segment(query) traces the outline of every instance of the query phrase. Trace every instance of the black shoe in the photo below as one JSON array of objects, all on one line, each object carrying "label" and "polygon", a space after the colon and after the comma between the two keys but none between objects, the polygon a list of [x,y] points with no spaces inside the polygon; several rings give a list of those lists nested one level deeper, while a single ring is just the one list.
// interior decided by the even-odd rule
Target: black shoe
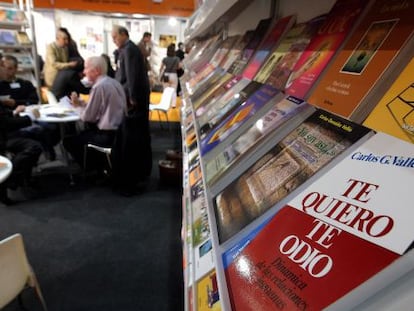
[{"label": "black shoe", "polygon": [[0,202],[7,206],[10,206],[15,204],[17,202],[13,200],[6,196],[7,197],[0,197]]}]

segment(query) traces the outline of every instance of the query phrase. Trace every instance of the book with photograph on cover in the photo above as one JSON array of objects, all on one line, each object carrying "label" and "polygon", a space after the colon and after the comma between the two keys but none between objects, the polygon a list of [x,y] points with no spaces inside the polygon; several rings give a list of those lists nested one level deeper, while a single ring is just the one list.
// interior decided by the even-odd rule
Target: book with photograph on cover
[{"label": "book with photograph on cover", "polygon": [[[206,113],[208,114],[210,110],[218,100],[229,90],[234,86],[241,80],[241,76],[233,76],[230,74],[225,74],[226,77],[229,77],[229,79],[219,83],[214,86],[212,91],[208,90],[203,96],[193,103],[193,110],[194,108],[196,118],[198,122],[202,122],[200,118]],[[224,76],[222,78],[226,79]]]},{"label": "book with photograph on cover", "polygon": [[[210,54],[215,52],[211,48],[214,42],[218,40],[218,36],[213,36],[206,39],[193,41],[193,45],[190,51],[183,61],[186,68],[191,68],[190,70],[186,71],[182,79],[188,82],[191,78],[199,72],[202,68],[193,67],[193,65],[197,63],[200,59],[204,57],[204,54],[212,55]],[[208,63],[208,59],[205,63]]]},{"label": "book with photograph on cover", "polygon": [[260,20],[251,36],[249,41],[244,48],[238,59],[234,61],[228,70],[228,72],[234,75],[240,75],[258,47],[268,31],[268,30],[272,24],[273,20],[270,18]]},{"label": "book with photograph on cover", "polygon": [[363,0],[337,0],[316,34],[311,40],[309,44],[295,65],[285,85],[286,93],[306,100],[308,92],[324,70],[328,65],[335,54],[342,45],[347,36],[358,21],[361,14],[367,6],[369,1]]},{"label": "book with photograph on cover", "polygon": [[376,131],[384,132],[409,142],[414,143],[414,78],[413,74],[414,70],[414,56],[406,67],[392,85],[385,93],[383,97],[374,108],[363,123],[366,126]]},{"label": "book with photograph on cover", "polygon": [[284,138],[254,164],[221,191],[213,200],[219,239],[220,243],[227,240],[255,219],[259,217],[302,184],[319,170],[369,132],[367,128],[322,110],[317,110]]},{"label": "book with photograph on cover", "polygon": [[229,82],[233,76],[219,68],[217,68],[216,71],[217,74],[212,75],[210,78],[203,83],[203,86],[200,86],[190,97],[191,103],[194,110],[200,107],[207,98],[217,89],[221,87],[225,83]]},{"label": "book with photograph on cover", "polygon": [[263,85],[257,82],[242,78],[241,80],[237,82],[237,83],[215,102],[210,107],[197,121],[199,128],[200,139],[202,139],[217,125],[228,115],[251,95]]},{"label": "book with photograph on cover", "polygon": [[[231,307],[233,311],[277,310],[323,310],[386,267],[401,257],[396,253],[374,244],[286,205],[250,240],[245,243],[236,251],[232,257],[223,255],[226,263],[225,270],[226,284],[228,289]],[[352,310],[352,301],[347,307]]]},{"label": "book with photograph on cover", "polygon": [[243,102],[226,118],[206,135],[200,142],[200,152],[202,156],[204,155],[227,139],[241,127],[245,124],[247,125],[252,118],[259,113],[260,109],[264,107],[270,100],[277,96],[280,100],[283,95],[276,89],[269,85],[263,85]]},{"label": "book with photograph on cover", "polygon": [[203,71],[213,57],[216,52],[218,47],[221,45],[222,41],[222,34],[217,34],[208,39],[208,45],[203,48],[202,53],[197,53],[193,59],[191,59],[191,65],[187,68],[191,68],[191,71],[197,74],[197,76],[199,72]]},{"label": "book with photograph on cover", "polygon": [[210,238],[210,229],[208,219],[208,215],[207,208],[208,208],[205,196],[201,195],[195,200],[191,204],[191,210],[192,218],[191,222],[192,234],[192,239],[193,245],[198,245]]},{"label": "book with photograph on cover", "polygon": [[273,49],[277,47],[285,34],[294,24],[296,20],[296,16],[292,15],[278,19],[275,23],[271,28],[266,37],[260,45],[243,71],[242,76],[245,78],[252,80]]},{"label": "book with photograph on cover", "polygon": [[244,35],[239,35],[234,44],[230,49],[226,56],[219,65],[222,68],[226,71],[230,70],[229,69],[236,60],[240,57],[243,50],[253,34],[254,30],[247,30]]},{"label": "book with photograph on cover", "polygon": [[[278,46],[272,53],[260,69],[254,78],[258,82],[270,84],[283,91],[286,81],[283,84],[281,88],[282,83],[266,82],[269,78],[271,74],[279,76],[288,76],[284,79],[287,80],[287,79],[294,65],[312,38],[315,34],[326,17],[326,15],[322,15],[314,18],[306,22],[298,23],[291,28],[283,38]],[[279,68],[276,70],[276,65]],[[272,72],[277,71],[276,74]]]},{"label": "book with photograph on cover", "polygon": [[236,42],[239,38],[239,36],[228,36],[222,43],[218,48],[212,59],[210,61],[211,64],[216,67],[219,67],[222,62],[224,61],[232,47]]},{"label": "book with photograph on cover", "polygon": [[198,100],[203,94],[216,84],[220,77],[226,73],[223,69],[219,68],[215,68],[206,78],[199,82],[195,88],[190,89],[189,96],[190,100],[194,107],[194,102]]},{"label": "book with photograph on cover", "polygon": [[221,152],[205,163],[204,177],[207,184],[210,185],[218,179],[234,164],[253,148],[265,139],[266,135],[277,132],[282,132],[281,125],[287,125],[287,121],[291,124],[295,124],[294,118],[298,115],[298,120],[302,120],[299,116],[301,111],[310,110],[310,106],[303,100],[290,96],[285,96],[282,100],[276,97],[271,100],[274,104],[265,115],[256,121],[254,125],[244,132],[236,139],[232,142]]},{"label": "book with photograph on cover", "polygon": [[331,63],[311,93],[308,102],[319,107],[360,123],[364,120],[407,63],[412,59],[414,47],[414,26],[412,12],[414,12],[414,0],[375,0],[372,5],[336,57]]},{"label": "book with photograph on cover", "polygon": [[193,266],[195,274],[196,281],[209,271],[214,268],[213,251],[213,247],[210,234],[210,229],[208,219],[207,204],[205,196],[201,195],[191,203],[191,222],[192,246],[191,250],[193,257]]}]

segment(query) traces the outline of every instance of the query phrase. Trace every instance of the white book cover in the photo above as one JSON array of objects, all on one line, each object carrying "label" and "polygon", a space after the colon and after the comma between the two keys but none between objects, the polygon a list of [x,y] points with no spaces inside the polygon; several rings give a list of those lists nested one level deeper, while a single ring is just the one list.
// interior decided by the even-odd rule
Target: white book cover
[{"label": "white book cover", "polygon": [[413,200],[414,160],[414,145],[384,133],[377,133],[336,165],[320,178],[295,197],[295,198],[287,204],[329,224],[401,255],[405,252],[413,241],[414,229],[412,222],[414,218]]}]

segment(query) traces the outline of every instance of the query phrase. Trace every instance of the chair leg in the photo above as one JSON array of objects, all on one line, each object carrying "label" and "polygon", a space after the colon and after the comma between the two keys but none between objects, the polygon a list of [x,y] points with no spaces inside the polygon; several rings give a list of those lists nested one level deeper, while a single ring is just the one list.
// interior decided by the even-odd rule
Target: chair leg
[{"label": "chair leg", "polygon": [[159,123],[160,125],[161,130],[163,130],[163,127],[161,117],[160,112],[161,111],[157,110]]},{"label": "chair leg", "polygon": [[165,112],[166,120],[168,124],[169,133],[170,131],[171,133],[171,125],[169,121],[168,114],[168,112]]},{"label": "chair leg", "polygon": [[110,154],[106,154],[107,161],[110,169],[112,170],[112,166]]},{"label": "chair leg", "polygon": [[48,309],[46,305],[46,303],[43,296],[38,282],[35,276],[34,285],[34,289],[37,296],[42,305],[44,311],[48,311]]}]

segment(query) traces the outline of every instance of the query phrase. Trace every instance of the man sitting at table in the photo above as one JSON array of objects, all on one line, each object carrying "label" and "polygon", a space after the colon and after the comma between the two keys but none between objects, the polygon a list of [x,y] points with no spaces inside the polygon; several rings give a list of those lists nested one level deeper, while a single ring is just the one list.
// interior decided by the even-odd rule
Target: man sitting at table
[{"label": "man sitting at table", "polygon": [[[20,112],[24,111],[24,106],[39,104],[39,98],[36,89],[30,81],[16,77],[18,69],[18,59],[12,55],[4,55],[1,59],[4,70],[4,77],[0,81],[0,103],[5,107],[14,110],[18,107]],[[55,156],[54,146],[58,143],[60,138],[59,133],[59,128],[55,125],[42,122],[34,122],[32,125],[22,128],[16,133],[22,137],[30,138],[39,141],[51,160],[54,160]]]},{"label": "man sitting at table", "polygon": [[20,186],[26,186],[30,179],[33,167],[36,165],[42,150],[41,144],[36,141],[28,138],[20,137],[17,133],[18,129],[31,125],[34,116],[30,117],[29,116],[19,117],[19,108],[13,111],[0,105],[0,154],[10,153],[12,156],[11,161],[13,165],[13,169],[11,174],[7,180],[0,185],[0,202],[9,205],[13,203],[7,196],[7,188],[13,189],[13,190]]},{"label": "man sitting at table", "polygon": [[[84,156],[84,148],[89,142],[104,147],[111,147],[114,141],[116,131],[127,111],[125,93],[120,83],[107,75],[107,64],[104,58],[100,56],[89,57],[85,62],[84,74],[92,84],[90,95],[87,103],[80,99],[76,93],[71,94],[71,102],[73,106],[84,108],[80,116],[81,120],[85,122],[85,130],[76,135],[65,138],[63,142],[64,146],[78,164],[82,167]],[[95,169],[100,169],[99,165],[101,157],[96,157],[94,160],[92,152],[88,154],[88,163],[95,164]]]}]

